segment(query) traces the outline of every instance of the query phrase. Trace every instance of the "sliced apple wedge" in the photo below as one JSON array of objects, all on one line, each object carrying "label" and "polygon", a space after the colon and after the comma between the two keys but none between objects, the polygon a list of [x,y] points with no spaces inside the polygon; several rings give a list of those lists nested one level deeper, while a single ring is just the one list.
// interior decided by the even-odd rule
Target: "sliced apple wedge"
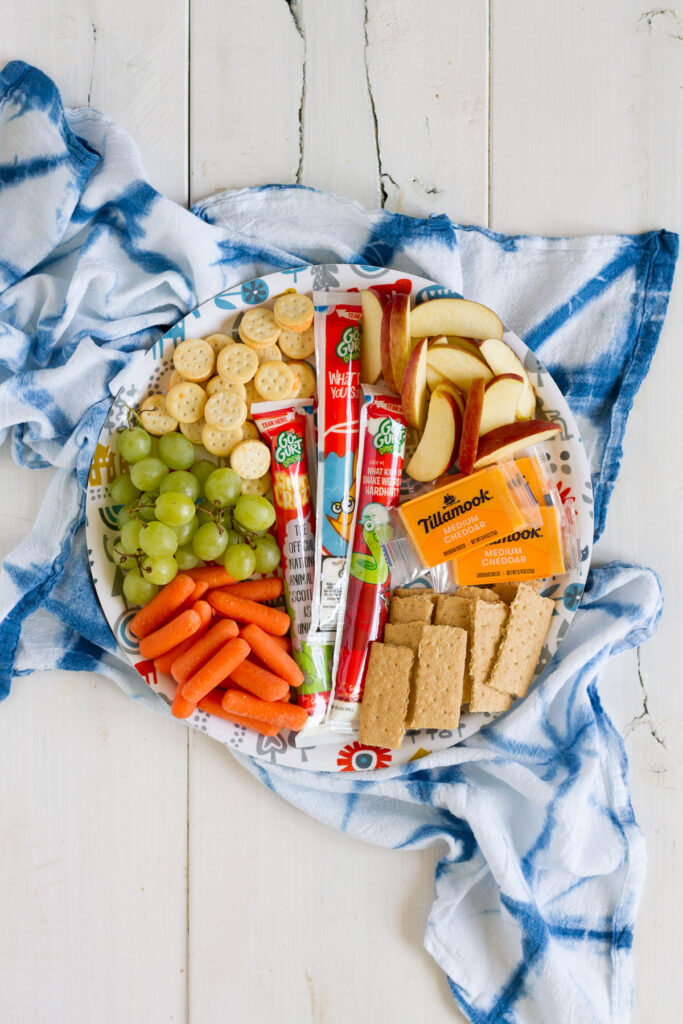
[{"label": "sliced apple wedge", "polygon": [[439,373],[432,368],[428,361],[427,370],[427,382],[429,390],[432,392],[442,383],[449,383],[448,378]]},{"label": "sliced apple wedge", "polygon": [[377,381],[382,371],[381,356],[381,328],[383,313],[383,306],[376,292],[364,289],[361,293],[362,315],[361,329],[360,378],[362,383],[373,384]]},{"label": "sliced apple wedge", "polygon": [[430,399],[425,429],[417,448],[406,468],[406,473],[413,479],[423,482],[431,481],[445,473],[452,461],[454,451],[459,441],[461,428],[460,412],[452,395],[444,391],[436,390]]},{"label": "sliced apple wedge", "polygon": [[476,461],[473,468],[477,469],[512,458],[516,453],[535,444],[548,440],[561,432],[562,428],[558,423],[538,420],[529,420],[524,422],[510,423],[497,428],[482,436],[479,441]]},{"label": "sliced apple wedge", "polygon": [[409,356],[403,376],[401,397],[403,411],[408,425],[424,430],[427,419],[429,396],[427,385],[427,354],[428,342],[426,338],[420,341]]},{"label": "sliced apple wedge", "polygon": [[523,386],[523,378],[516,374],[501,374],[491,379],[486,385],[480,427],[480,436],[506,424],[514,423],[516,419],[516,411]]},{"label": "sliced apple wedge", "polygon": [[472,339],[456,336],[450,336],[446,338],[447,343],[453,347],[459,348],[467,352],[480,358],[482,358],[479,350],[479,345],[482,343],[477,339]]},{"label": "sliced apple wedge", "polygon": [[460,389],[450,381],[445,381],[442,383],[438,384],[436,390],[442,390],[446,391],[453,396],[460,411],[461,417],[464,416],[466,397]]},{"label": "sliced apple wedge", "polygon": [[468,394],[463,421],[458,460],[460,472],[468,475],[472,473],[477,456],[480,429],[480,423],[483,409],[485,392],[485,383],[483,378],[477,378],[472,383]]},{"label": "sliced apple wedge", "polygon": [[502,323],[495,313],[487,307],[472,301],[453,298],[443,298],[428,301],[415,307],[411,315],[411,332],[414,337],[433,336],[440,334],[480,339],[502,337],[503,333]]},{"label": "sliced apple wedge", "polygon": [[382,375],[387,388],[395,394],[399,393],[393,376],[391,360],[390,329],[391,312],[394,300],[390,299],[384,306],[381,324],[380,343],[380,352]]},{"label": "sliced apple wedge", "polygon": [[400,394],[402,390],[403,377],[408,360],[412,350],[412,342],[410,328],[410,297],[405,294],[398,294],[394,299],[392,304],[389,327],[392,376]]},{"label": "sliced apple wedge", "polygon": [[430,348],[438,346],[448,345],[448,338],[444,335],[439,335],[428,339]]},{"label": "sliced apple wedge", "polygon": [[521,376],[524,383],[516,411],[516,420],[529,420],[534,414],[536,403],[536,395],[521,361],[508,345],[497,337],[493,337],[482,341],[478,347],[481,354],[496,375],[500,375],[510,373]]},{"label": "sliced apple wedge", "polygon": [[459,348],[448,345],[440,345],[429,349],[427,359],[429,368],[436,373],[456,384],[460,389],[466,393],[474,379],[481,378],[486,382],[492,378],[493,374],[483,359]]}]

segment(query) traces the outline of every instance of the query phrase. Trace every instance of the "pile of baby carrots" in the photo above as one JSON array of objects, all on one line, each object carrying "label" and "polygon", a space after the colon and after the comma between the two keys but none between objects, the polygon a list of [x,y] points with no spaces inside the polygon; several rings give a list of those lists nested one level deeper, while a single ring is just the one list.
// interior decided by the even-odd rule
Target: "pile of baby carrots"
[{"label": "pile of baby carrots", "polygon": [[197,708],[265,735],[276,735],[283,727],[300,730],[307,719],[306,710],[289,701],[291,687],[303,683],[303,674],[290,654],[290,644],[285,635],[291,626],[288,613],[262,603],[280,598],[283,588],[282,580],[275,577],[236,583],[221,566],[205,566],[180,573],[134,616],[129,626],[139,641],[140,654],[154,662],[156,670],[171,675],[177,684],[171,712],[178,718],[189,718]]}]

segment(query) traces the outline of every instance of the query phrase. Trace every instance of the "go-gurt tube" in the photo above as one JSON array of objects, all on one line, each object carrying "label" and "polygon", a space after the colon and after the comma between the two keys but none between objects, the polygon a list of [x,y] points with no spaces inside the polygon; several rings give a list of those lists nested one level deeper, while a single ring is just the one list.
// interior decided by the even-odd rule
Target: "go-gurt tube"
[{"label": "go-gurt tube", "polygon": [[316,529],[317,535],[313,618],[315,626],[324,632],[336,629],[345,560],[350,539],[355,503],[355,470],[358,441],[360,401],[360,323],[362,314],[360,293],[315,291],[314,295],[315,315],[314,323],[318,382],[318,467],[316,509]]},{"label": "go-gurt tube", "polygon": [[392,537],[391,512],[398,505],[405,450],[406,422],[401,410],[401,399],[378,388],[364,387],[366,401],[361,412],[356,514],[354,518],[353,539],[347,558],[347,574],[335,649],[334,688],[327,719],[328,727],[336,731],[351,731],[357,728],[370,644],[381,637],[387,617],[391,580],[391,574],[383,547]]},{"label": "go-gurt tube", "polygon": [[330,650],[326,651],[311,637],[311,616],[314,580],[315,546],[314,519],[308,469],[307,446],[308,420],[313,414],[312,406],[308,400],[286,400],[281,402],[261,403],[252,407],[252,416],[262,435],[268,440],[271,450],[271,474],[278,540],[281,549],[285,602],[292,621],[291,630],[293,656],[304,673],[305,681],[297,690],[297,701],[314,719],[321,719],[327,707],[331,682]]}]

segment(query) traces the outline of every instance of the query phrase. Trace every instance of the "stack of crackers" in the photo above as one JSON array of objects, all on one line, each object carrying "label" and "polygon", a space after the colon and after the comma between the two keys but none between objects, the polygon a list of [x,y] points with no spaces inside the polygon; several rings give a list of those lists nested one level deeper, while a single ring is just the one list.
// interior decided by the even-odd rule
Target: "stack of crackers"
[{"label": "stack of crackers", "polygon": [[537,583],[502,583],[489,588],[459,587],[457,593],[437,594],[428,589],[397,590],[393,596],[382,643],[372,643],[361,711],[359,741],[368,745],[394,748],[400,746],[406,729],[457,729],[463,704],[473,712],[501,713],[510,707],[513,699],[525,696],[532,681],[553,612],[553,601],[539,596]]}]

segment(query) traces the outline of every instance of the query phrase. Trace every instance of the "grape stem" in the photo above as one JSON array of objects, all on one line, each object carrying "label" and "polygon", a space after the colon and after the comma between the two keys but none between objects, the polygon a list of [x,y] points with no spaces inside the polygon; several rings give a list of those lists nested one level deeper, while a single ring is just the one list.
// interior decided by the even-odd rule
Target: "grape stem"
[{"label": "grape stem", "polygon": [[127,414],[127,419],[128,429],[131,429],[135,426],[141,426],[142,422],[140,416],[135,408],[125,402],[122,402],[128,411]]},{"label": "grape stem", "polygon": [[[122,552],[115,544],[113,547],[113,553],[115,557],[115,562],[118,558],[118,566],[124,575],[134,567],[124,569],[123,564],[129,559],[134,559],[141,574],[143,571],[142,562],[145,556],[141,548],[138,548],[136,552],[132,554]],[[151,571],[151,568],[145,571]]]}]

